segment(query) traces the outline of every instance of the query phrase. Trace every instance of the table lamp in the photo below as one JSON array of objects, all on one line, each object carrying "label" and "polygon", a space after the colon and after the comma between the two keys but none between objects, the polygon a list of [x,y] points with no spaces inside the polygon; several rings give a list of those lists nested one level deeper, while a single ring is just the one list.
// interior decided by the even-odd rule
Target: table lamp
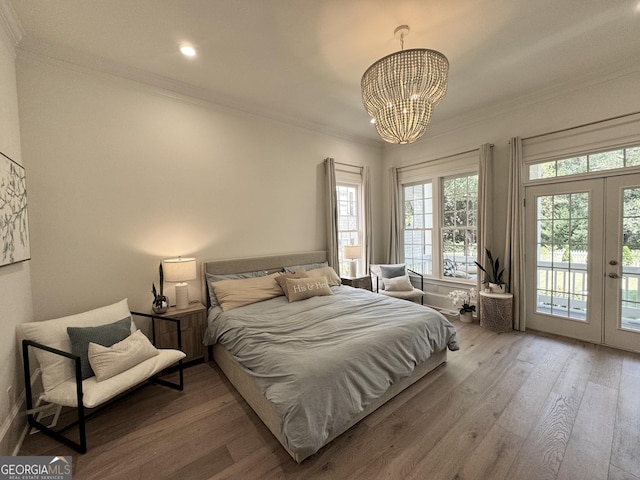
[{"label": "table lamp", "polygon": [[185,258],[179,257],[170,259],[163,260],[164,280],[168,282],[178,282],[175,287],[176,297],[176,309],[180,310],[188,308],[189,304],[188,285],[185,281],[196,279],[196,263],[195,258]]},{"label": "table lamp", "polygon": [[344,257],[350,260],[350,271],[349,275],[353,278],[357,277],[357,261],[361,256],[361,245],[345,245],[344,248]]}]

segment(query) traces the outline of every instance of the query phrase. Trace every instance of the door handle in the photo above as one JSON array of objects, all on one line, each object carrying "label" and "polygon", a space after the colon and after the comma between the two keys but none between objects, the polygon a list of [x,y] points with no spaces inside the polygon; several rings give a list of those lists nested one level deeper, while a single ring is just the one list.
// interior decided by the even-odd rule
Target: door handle
[{"label": "door handle", "polygon": [[613,272],[608,274],[609,277],[614,279],[617,278],[621,278],[617,273],[613,273]]}]

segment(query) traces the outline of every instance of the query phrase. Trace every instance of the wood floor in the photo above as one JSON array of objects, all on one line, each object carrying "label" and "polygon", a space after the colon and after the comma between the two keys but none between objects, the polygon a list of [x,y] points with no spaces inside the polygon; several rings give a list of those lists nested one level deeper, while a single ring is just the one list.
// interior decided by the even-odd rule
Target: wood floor
[{"label": "wood floor", "polygon": [[[136,391],[90,421],[88,425],[89,453],[74,456],[74,480],[87,479],[310,479],[466,479],[524,479],[640,480],[640,356],[576,341],[531,333],[496,334],[478,326],[454,322],[458,328],[462,349],[451,353],[447,362],[300,465],[295,463],[239,396],[214,363],[195,365],[186,370],[186,390],[180,393],[153,384]],[[20,455],[71,455],[73,451],[37,433],[26,438]]]}]

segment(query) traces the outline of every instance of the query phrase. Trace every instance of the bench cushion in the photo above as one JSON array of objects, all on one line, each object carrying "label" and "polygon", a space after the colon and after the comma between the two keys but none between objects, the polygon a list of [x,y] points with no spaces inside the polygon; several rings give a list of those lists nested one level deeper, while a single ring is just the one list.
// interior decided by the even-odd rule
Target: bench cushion
[{"label": "bench cushion", "polygon": [[[86,408],[94,408],[139,384],[153,375],[174,364],[185,357],[185,353],[178,350],[168,349],[160,349],[158,354],[121,373],[98,383],[96,376],[83,380],[83,403]],[[45,392],[41,398],[48,402],[71,407],[77,407],[76,381],[72,378],[62,382],[55,387]]]},{"label": "bench cushion", "polygon": [[411,300],[419,298],[425,294],[423,291],[414,287],[411,291],[394,291],[380,290],[378,293],[391,297],[409,300]]}]

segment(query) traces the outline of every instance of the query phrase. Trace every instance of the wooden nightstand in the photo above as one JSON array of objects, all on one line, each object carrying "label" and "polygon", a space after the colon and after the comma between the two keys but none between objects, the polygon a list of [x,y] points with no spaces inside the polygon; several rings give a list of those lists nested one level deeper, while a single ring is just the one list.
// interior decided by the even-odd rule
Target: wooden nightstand
[{"label": "wooden nightstand", "polygon": [[341,277],[341,282],[343,285],[347,285],[352,287],[357,288],[365,289],[371,291],[372,287],[371,277],[367,275],[366,276],[354,277],[349,277],[345,276]]},{"label": "wooden nightstand", "polygon": [[175,324],[165,321],[156,321],[155,318],[159,318],[168,317],[180,320],[181,330],[182,351],[186,353],[185,362],[202,359],[208,362],[208,351],[206,347],[203,343],[204,334],[207,327],[206,307],[199,302],[192,302],[187,309],[178,310],[174,307],[169,308],[167,312],[162,314],[153,314],[154,318],[154,326],[153,331],[154,343],[157,348],[176,348],[177,342],[177,336]]}]

